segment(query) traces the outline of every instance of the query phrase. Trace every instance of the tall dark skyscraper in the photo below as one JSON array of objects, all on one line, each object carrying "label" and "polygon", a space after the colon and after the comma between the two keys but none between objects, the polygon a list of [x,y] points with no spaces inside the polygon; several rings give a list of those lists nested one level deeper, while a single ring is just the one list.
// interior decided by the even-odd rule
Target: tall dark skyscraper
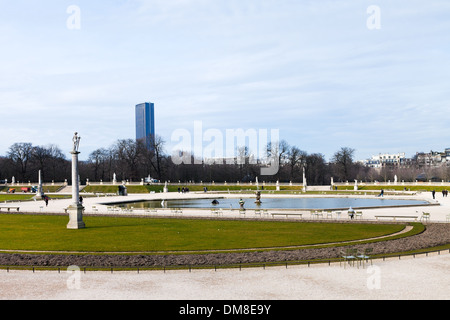
[{"label": "tall dark skyscraper", "polygon": [[151,141],[152,137],[155,137],[155,124],[154,107],[153,103],[146,102],[136,105],[136,140],[144,139],[145,144],[149,150],[152,149]]}]

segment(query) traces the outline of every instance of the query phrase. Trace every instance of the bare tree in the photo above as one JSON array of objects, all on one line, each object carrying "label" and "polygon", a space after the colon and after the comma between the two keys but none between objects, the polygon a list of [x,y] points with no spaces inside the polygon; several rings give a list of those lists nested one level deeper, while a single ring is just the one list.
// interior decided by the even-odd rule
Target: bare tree
[{"label": "bare tree", "polygon": [[296,173],[301,172],[302,172],[302,165],[305,161],[307,156],[306,152],[301,150],[297,147],[296,146],[292,146],[289,150],[286,157],[288,166],[289,166],[290,170],[290,179],[291,181],[295,180],[296,174]]},{"label": "bare tree", "polygon": [[[143,166],[147,172],[145,174],[151,173],[152,170],[155,174],[157,179],[160,180],[164,179],[163,172],[163,163],[165,158],[164,150],[165,142],[162,137],[157,135],[155,136],[151,135],[148,139],[141,139],[137,141],[138,146],[141,156],[141,166]],[[149,144],[146,144],[146,141],[149,141]]]},{"label": "bare tree", "polygon": [[266,149],[268,158],[278,157],[276,158],[278,158],[279,169],[277,173],[274,177],[278,180],[279,180],[282,175],[282,170],[286,162],[290,148],[289,144],[284,140],[282,140],[276,143],[269,142]]},{"label": "bare tree", "polygon": [[102,148],[95,150],[89,155],[88,162],[92,165],[94,173],[94,180],[96,181],[101,180],[99,179],[104,180],[107,167],[108,163],[110,159],[110,153],[107,149],[103,148]]},{"label": "bare tree", "polygon": [[64,171],[64,165],[66,161],[65,157],[60,148],[53,144],[45,146],[36,146],[32,148],[32,159],[34,163],[34,168],[37,168],[37,170],[41,170],[43,180],[49,180],[50,173],[53,181],[56,178],[58,171]]},{"label": "bare tree", "polygon": [[306,160],[305,160],[307,168],[306,172],[307,180],[310,185],[321,185],[328,184],[330,180],[329,179],[330,177],[329,170],[326,164],[324,155],[317,153],[306,156]]},{"label": "bare tree", "polygon": [[122,139],[117,141],[115,145],[115,151],[120,170],[120,175],[123,180],[128,178],[134,180],[138,178],[137,169],[138,168],[139,150],[138,144],[135,140],[131,139]]},{"label": "bare tree", "polygon": [[14,143],[9,149],[7,154],[8,158],[12,161],[13,165],[17,168],[20,175],[19,177],[23,182],[28,176],[27,168],[32,156],[33,147],[31,143]]},{"label": "bare tree", "polygon": [[347,147],[344,147],[337,151],[334,155],[332,159],[335,168],[335,172],[342,181],[351,180],[351,172],[353,165],[353,158],[355,150]]}]

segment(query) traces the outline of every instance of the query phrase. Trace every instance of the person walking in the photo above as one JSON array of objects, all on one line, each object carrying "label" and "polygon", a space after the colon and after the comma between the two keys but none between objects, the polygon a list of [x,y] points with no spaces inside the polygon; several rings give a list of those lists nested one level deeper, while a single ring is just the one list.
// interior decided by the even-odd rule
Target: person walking
[{"label": "person walking", "polygon": [[432,196],[434,200],[435,198],[435,190],[432,190]]}]

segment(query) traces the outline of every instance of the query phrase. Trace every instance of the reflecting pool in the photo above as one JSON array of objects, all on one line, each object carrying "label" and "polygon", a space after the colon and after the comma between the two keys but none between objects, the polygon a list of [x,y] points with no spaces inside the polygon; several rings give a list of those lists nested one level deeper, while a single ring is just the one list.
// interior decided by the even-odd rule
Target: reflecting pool
[{"label": "reflecting pool", "polygon": [[[254,198],[242,198],[245,201],[244,208],[249,209],[335,209],[361,208],[401,206],[426,205],[430,203],[419,200],[390,199],[378,198],[261,198],[261,204],[256,204]],[[117,204],[115,205],[123,207],[146,208],[195,208],[206,209],[210,208],[235,209],[239,209],[239,198],[211,198],[209,199],[192,199],[182,200],[148,201],[129,203]],[[217,204],[213,204],[213,200],[216,200]]]}]

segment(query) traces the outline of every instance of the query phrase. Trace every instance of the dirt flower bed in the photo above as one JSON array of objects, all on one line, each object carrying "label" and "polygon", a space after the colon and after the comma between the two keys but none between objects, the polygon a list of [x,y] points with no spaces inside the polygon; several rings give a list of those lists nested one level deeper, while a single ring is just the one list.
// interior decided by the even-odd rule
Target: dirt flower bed
[{"label": "dirt flower bed", "polygon": [[[198,265],[224,265],[244,263],[258,263],[317,259],[331,259],[339,257],[344,247],[332,247],[328,248],[260,251],[200,254],[158,255],[67,255],[57,254],[53,255],[45,254],[12,254],[4,253],[0,254],[0,265],[7,266],[43,266],[66,267],[72,265],[83,267],[152,267]],[[363,250],[369,247],[374,249],[372,254],[386,254],[427,248],[450,244],[450,224],[429,224],[423,233],[413,236],[394,240],[382,241],[368,244],[352,245],[351,248]]]}]

